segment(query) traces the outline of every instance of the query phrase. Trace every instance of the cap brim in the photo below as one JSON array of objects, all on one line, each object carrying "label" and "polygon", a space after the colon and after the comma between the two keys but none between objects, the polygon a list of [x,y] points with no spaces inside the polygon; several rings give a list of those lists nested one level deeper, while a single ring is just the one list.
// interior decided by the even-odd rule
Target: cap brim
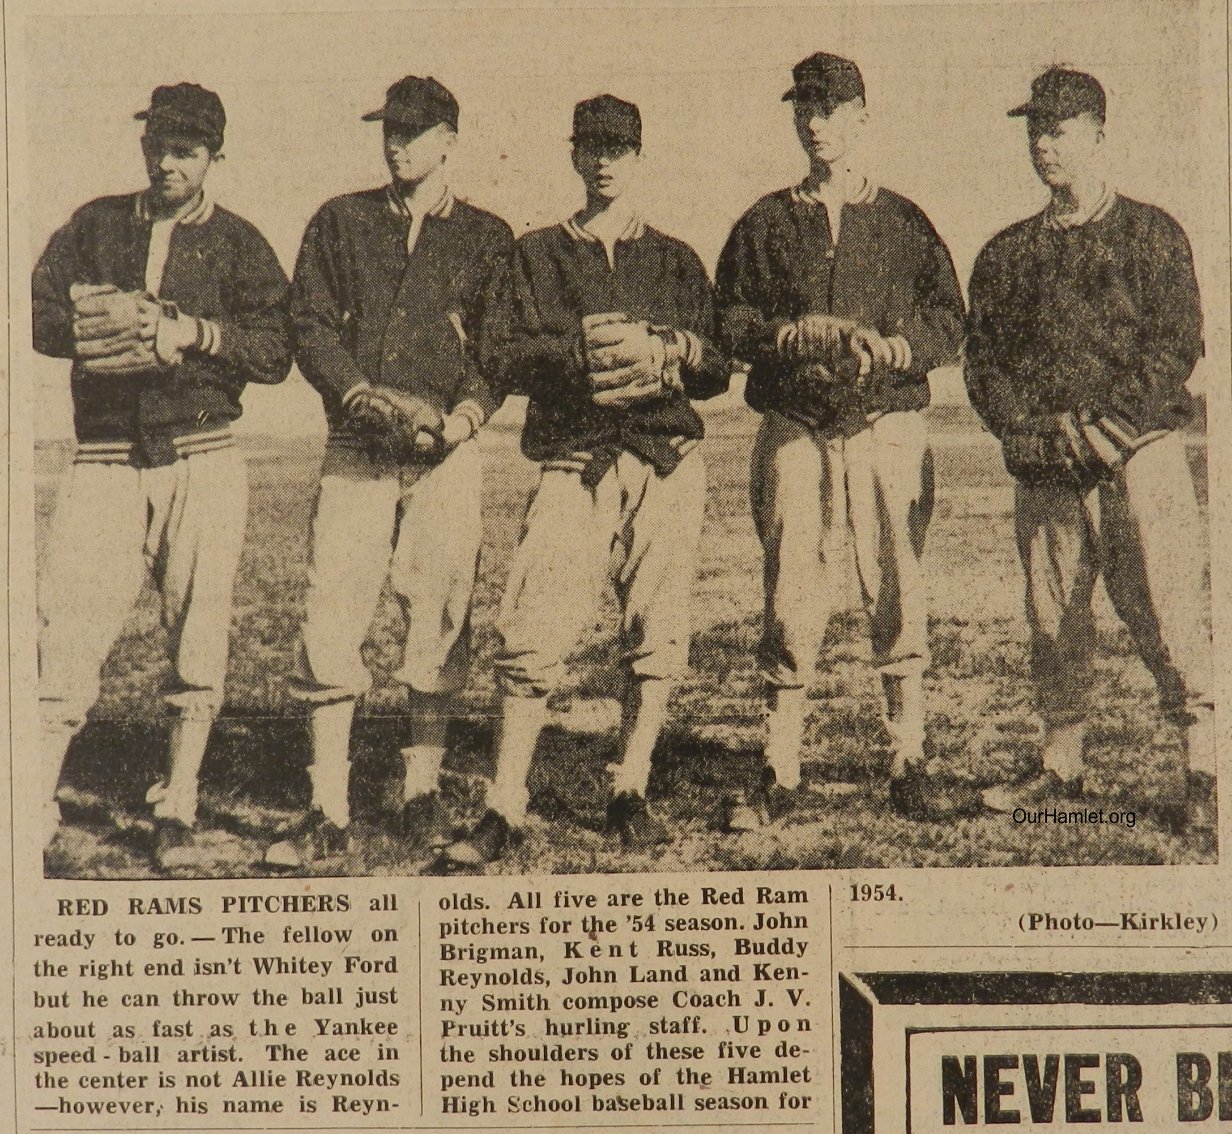
[{"label": "cap brim", "polygon": [[818,87],[805,85],[795,85],[784,94],[781,101],[792,102],[799,100],[812,100],[820,102],[831,101],[842,101],[831,98],[831,92]]},{"label": "cap brim", "polygon": [[1038,104],[1027,102],[1008,111],[1007,117],[1028,117],[1034,114],[1039,114],[1043,113]]},{"label": "cap brim", "polygon": [[214,129],[193,119],[163,112],[152,113],[148,111],[142,111],[134,115],[134,120],[146,122],[146,133],[163,136],[176,135],[200,139],[208,144],[215,141],[220,145],[223,134],[223,128]]},{"label": "cap brim", "polygon": [[416,136],[429,130],[440,124],[445,124],[445,120],[440,118],[424,119],[411,119],[380,109],[361,116],[363,121],[382,121],[402,128]]},{"label": "cap brim", "polygon": [[827,106],[832,109],[844,103],[859,100],[863,100],[865,96],[862,92],[856,91],[844,94],[840,89],[824,89],[813,86],[802,86],[796,85],[783,95],[781,101],[787,102],[804,101],[813,101]]},{"label": "cap brim", "polygon": [[584,133],[572,135],[569,139],[570,143],[576,145],[602,145],[632,148],[639,148],[642,143],[640,138],[632,138],[627,136],[611,134],[592,134]]}]

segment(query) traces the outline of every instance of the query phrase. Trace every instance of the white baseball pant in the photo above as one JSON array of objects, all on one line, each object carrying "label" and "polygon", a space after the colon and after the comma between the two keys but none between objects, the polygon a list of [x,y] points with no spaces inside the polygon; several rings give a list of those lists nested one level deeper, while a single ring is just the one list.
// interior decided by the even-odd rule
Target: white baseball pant
[{"label": "white baseball pant", "polygon": [[477,439],[462,443],[437,465],[405,465],[372,459],[352,448],[328,446],[313,521],[306,608],[290,690],[294,697],[320,704],[356,697],[372,685],[361,651],[387,577],[403,609],[407,625],[404,659],[394,678],[420,694],[454,693],[464,685],[470,656],[470,614],[482,540],[482,455]]},{"label": "white baseball pant", "polygon": [[666,477],[636,455],[624,450],[594,489],[583,485],[580,472],[546,468],[527,511],[522,540],[514,557],[497,624],[502,643],[495,665],[498,679],[506,695],[544,697],[559,684],[565,659],[595,615],[606,583],[614,580],[622,611],[622,639],[625,661],[636,679],[674,679],[687,668],[690,630],[690,601],[705,504],[705,472],[701,452],[693,448]]},{"label": "white baseball pant", "polygon": [[752,513],[764,553],[764,626],[758,660],[769,687],[800,688],[809,682],[831,614],[838,604],[846,531],[850,530],[871,638],[873,663],[884,676],[919,676],[928,665],[927,594],[920,561],[933,503],[933,466],[923,414],[913,411],[885,413],[853,437],[825,438],[773,411],[765,413],[753,450],[751,478]]},{"label": "white baseball pant", "polygon": [[1209,708],[1212,697],[1210,643],[1202,585],[1208,552],[1183,438],[1172,432],[1136,451],[1116,477],[1086,492],[1062,484],[1017,484],[1015,517],[1018,548],[1026,576],[1026,613],[1030,629],[1031,664],[1041,716],[1054,725],[1086,718],[1093,681],[1096,634],[1091,603],[1096,578],[1102,573],[1107,593],[1159,688],[1162,712],[1177,717],[1187,708]]},{"label": "white baseball pant", "polygon": [[248,494],[246,467],[236,447],[229,447],[182,457],[172,464],[153,468],[104,463],[75,463],[64,481],[51,529],[48,564],[41,593],[40,694],[45,728],[70,734],[79,730],[100,689],[100,669],[120,633],[148,575],[159,591],[173,672],[166,691],[166,702],[186,718],[213,719],[223,700],[234,580],[243,544]]}]

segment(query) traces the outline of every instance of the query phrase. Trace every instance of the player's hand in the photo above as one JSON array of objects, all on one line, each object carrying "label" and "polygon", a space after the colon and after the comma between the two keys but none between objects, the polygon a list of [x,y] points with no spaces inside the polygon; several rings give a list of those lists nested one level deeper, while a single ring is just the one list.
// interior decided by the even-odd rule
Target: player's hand
[{"label": "player's hand", "polygon": [[860,379],[866,378],[875,368],[894,369],[896,358],[892,344],[874,329],[864,326],[855,326],[847,336],[848,347],[858,363]]},{"label": "player's hand", "polygon": [[[1071,411],[1056,416],[1055,424],[1058,453],[1070,473],[1079,480],[1085,480],[1090,478],[1103,479],[1120,467],[1122,456],[1086,415]],[[1104,459],[1106,454],[1111,460]]]},{"label": "player's hand", "polygon": [[[456,412],[445,415],[443,419],[440,438],[446,447],[452,449],[470,439],[474,434],[474,423],[471,417],[466,414]],[[431,449],[436,443],[436,438],[422,430],[416,436],[416,445]],[[426,442],[420,441],[426,437]]]},{"label": "player's hand", "polygon": [[155,350],[160,362],[167,366],[173,366],[181,363],[186,352],[193,348],[198,342],[200,326],[197,320],[182,313],[172,316],[162,312],[158,320],[155,335]]}]

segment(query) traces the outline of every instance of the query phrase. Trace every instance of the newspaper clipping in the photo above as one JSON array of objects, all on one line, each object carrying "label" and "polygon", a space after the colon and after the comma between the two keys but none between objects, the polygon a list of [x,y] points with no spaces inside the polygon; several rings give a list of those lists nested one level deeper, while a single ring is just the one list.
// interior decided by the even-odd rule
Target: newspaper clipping
[{"label": "newspaper clipping", "polygon": [[1228,575],[1232,293],[1227,0],[868,0],[803,3],[219,3],[207,0],[5,0],[7,776],[0,777],[8,899],[1,918],[0,1131],[69,1132],[803,1129],[832,1134],[919,1134],[985,1126],[1232,1130],[1232,913],[1228,905]]}]

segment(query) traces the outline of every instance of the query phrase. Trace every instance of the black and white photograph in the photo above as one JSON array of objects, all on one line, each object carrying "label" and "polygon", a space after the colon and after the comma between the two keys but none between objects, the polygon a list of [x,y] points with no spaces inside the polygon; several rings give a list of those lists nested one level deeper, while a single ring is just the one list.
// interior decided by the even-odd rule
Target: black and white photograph
[{"label": "black and white photograph", "polygon": [[1226,69],[1206,6],[1190,0],[627,8],[497,5],[378,11],[27,11],[6,37],[20,81],[9,80],[12,417],[11,541],[31,599],[13,606],[15,720],[30,725],[14,758],[14,823],[55,880],[615,874],[938,867],[1188,866],[1218,863],[1222,733],[1211,602],[1227,589],[1211,562],[1219,429],[1226,426],[1230,357]]}]

